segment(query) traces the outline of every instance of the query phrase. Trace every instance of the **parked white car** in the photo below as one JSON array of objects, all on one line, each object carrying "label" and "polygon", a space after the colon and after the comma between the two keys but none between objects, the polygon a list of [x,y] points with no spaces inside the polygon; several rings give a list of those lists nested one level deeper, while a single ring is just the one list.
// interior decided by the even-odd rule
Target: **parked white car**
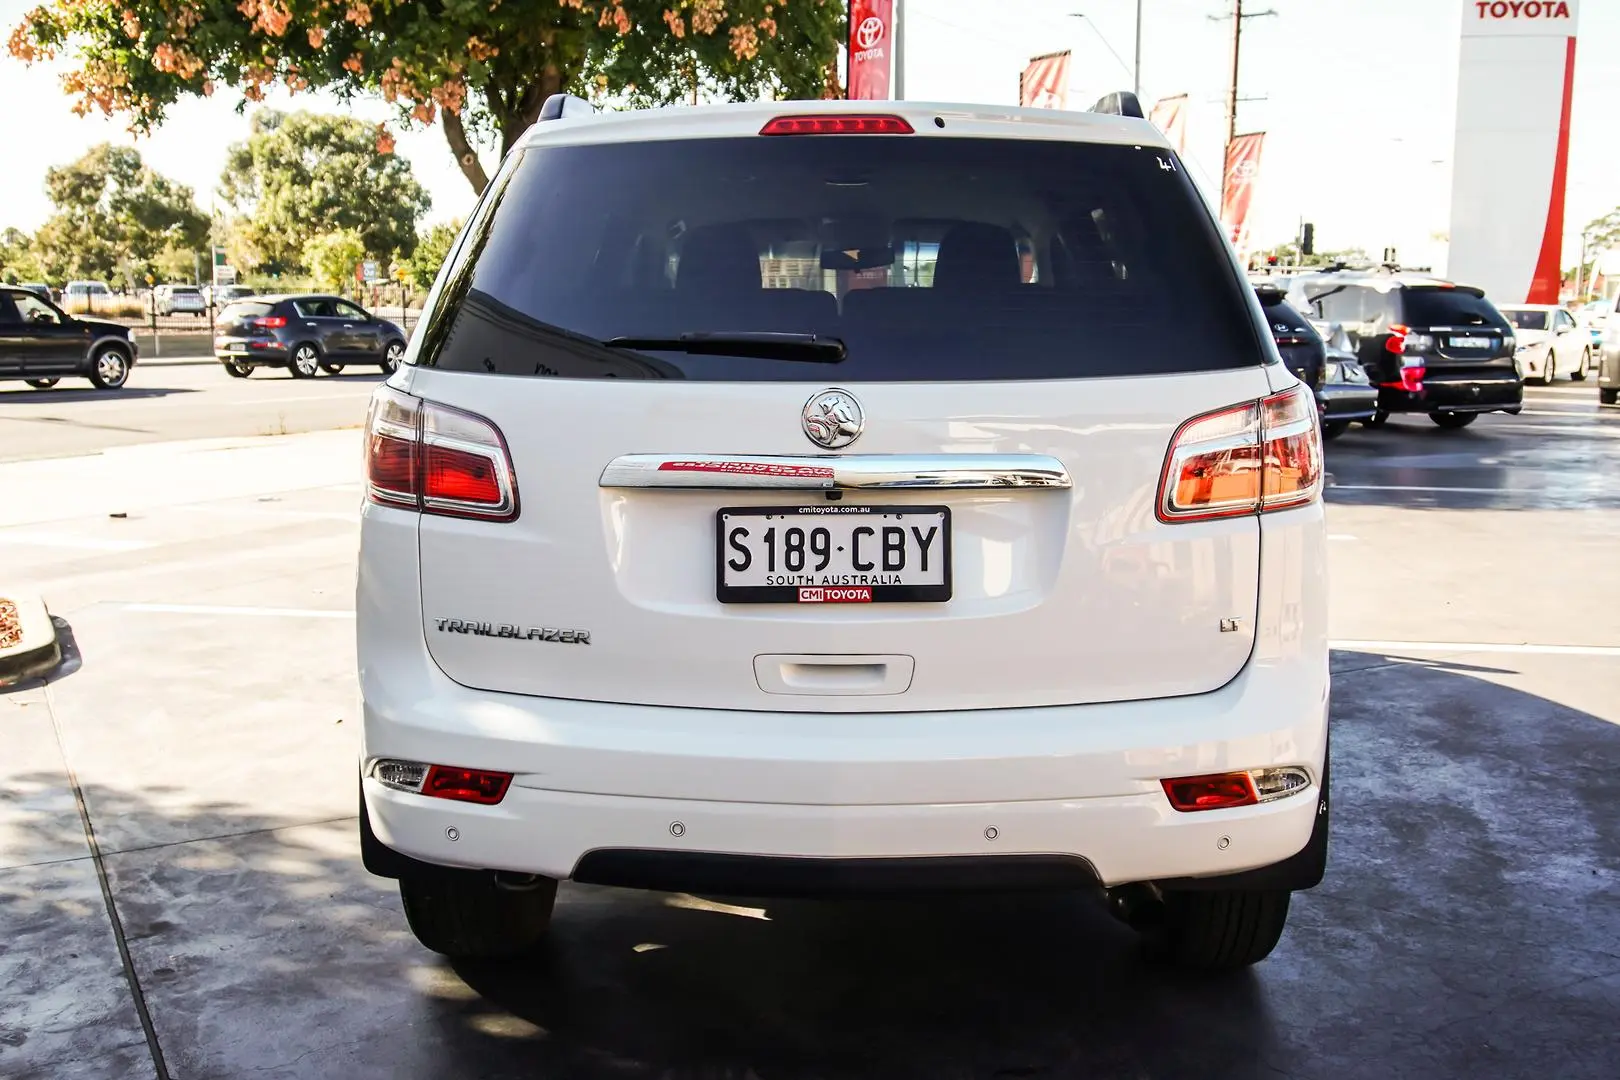
[{"label": "parked white car", "polygon": [[1282,934],[1292,892],[1321,880],[1327,844],[1328,659],[1321,441],[1314,398],[1280,362],[1258,304],[1193,183],[1157,128],[1126,116],[903,102],[788,102],[592,115],[584,101],[555,99],[505,162],[434,289],[404,365],[374,394],[366,432],[368,483],[358,574],[358,664],[364,703],[361,842],[367,868],[398,880],[408,921],[422,944],[451,956],[518,954],[546,932],[558,881],[755,895],[898,888],[1102,887],[1117,911],[1189,967],[1230,968],[1262,960]]},{"label": "parked white car", "polygon": [[194,285],[176,284],[162,284],[155,287],[152,293],[152,302],[157,315],[170,315],[183,313],[201,316],[207,313],[207,303],[200,288]]},{"label": "parked white car", "polygon": [[1554,305],[1521,304],[1497,306],[1513,326],[1517,347],[1517,357],[1521,363],[1526,380],[1533,379],[1549,386],[1559,374],[1566,374],[1574,381],[1584,381],[1594,365],[1594,354],[1589,333],[1580,328],[1575,317],[1567,309]]},{"label": "parked white car", "polygon": [[64,308],[72,312],[83,313],[96,313],[103,310],[109,306],[115,296],[107,282],[98,281],[78,280],[68,282],[63,290],[61,303]]}]

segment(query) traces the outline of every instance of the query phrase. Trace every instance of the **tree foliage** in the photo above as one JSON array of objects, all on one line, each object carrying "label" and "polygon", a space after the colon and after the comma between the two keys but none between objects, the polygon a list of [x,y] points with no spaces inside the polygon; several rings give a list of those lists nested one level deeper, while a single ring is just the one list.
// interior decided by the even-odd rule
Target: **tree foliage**
[{"label": "tree foliage", "polygon": [[303,266],[305,243],[314,237],[341,230],[355,230],[367,254],[383,260],[396,250],[408,254],[415,246],[415,223],[430,206],[429,195],[414,178],[408,161],[378,147],[374,128],[349,117],[263,110],[253,116],[251,137],[230,147],[218,193],[235,215],[234,229],[250,264],[278,273]]},{"label": "tree foliage", "polygon": [[425,290],[431,287],[461,228],[461,222],[435,224],[419,237],[415,251],[404,266],[410,283],[420,289]]},{"label": "tree foliage", "polygon": [[32,240],[25,232],[9,226],[0,235],[0,280],[8,284],[15,284],[22,281],[40,281],[45,275],[32,248]]},{"label": "tree foliage", "polygon": [[303,245],[301,259],[317,282],[329,290],[338,291],[354,279],[355,268],[368,254],[364,239],[358,231],[347,229],[328,233],[308,239]]},{"label": "tree foliage", "polygon": [[836,95],[836,55],[845,17],[843,0],[305,0],[43,0],[10,35],[10,53],[28,63],[63,55],[72,65],[63,82],[80,112],[125,113],[136,130],[149,130],[182,97],[212,94],[219,85],[235,87],[254,102],[274,83],[291,89],[328,88],[342,95],[374,93],[397,105],[402,119],[428,124],[439,118],[457,163],[476,191],[488,182],[472,143],[480,137],[498,141],[501,155],[536,118],[547,95],[562,91],[659,103],[688,100],[700,92],[735,100]]},{"label": "tree foliage", "polygon": [[30,247],[40,270],[50,280],[77,278],[120,280],[131,285],[179,266],[187,267],[183,276],[189,278],[196,254],[206,246],[210,221],[195,205],[192,190],[152,171],[133,148],[99,144],[72,163],[47,170],[46,191],[57,211],[39,228]]}]

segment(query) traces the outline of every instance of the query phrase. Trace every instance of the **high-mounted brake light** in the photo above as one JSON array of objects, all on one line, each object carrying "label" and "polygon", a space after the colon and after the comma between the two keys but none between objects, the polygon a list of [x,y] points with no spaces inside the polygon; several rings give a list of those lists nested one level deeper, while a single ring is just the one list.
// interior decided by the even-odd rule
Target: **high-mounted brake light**
[{"label": "high-mounted brake light", "polygon": [[788,115],[776,117],[766,123],[758,134],[764,135],[870,134],[914,134],[914,129],[904,118],[894,115],[870,114],[847,114],[843,115]]},{"label": "high-mounted brake light", "polygon": [[1278,510],[1309,503],[1319,496],[1323,477],[1323,454],[1315,396],[1302,385],[1278,394],[1194,417],[1182,425],[1172,438],[1159,488],[1156,511],[1159,520],[1168,523],[1204,520]]},{"label": "high-mounted brake light", "polygon": [[366,430],[366,457],[369,499],[373,502],[436,515],[509,522],[519,516],[515,475],[503,437],[494,424],[477,415],[422,400],[383,385],[374,393]]}]

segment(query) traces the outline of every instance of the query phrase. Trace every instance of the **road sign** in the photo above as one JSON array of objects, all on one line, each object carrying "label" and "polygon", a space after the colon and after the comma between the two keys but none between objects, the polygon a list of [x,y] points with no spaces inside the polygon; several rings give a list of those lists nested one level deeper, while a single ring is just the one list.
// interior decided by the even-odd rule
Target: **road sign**
[{"label": "road sign", "polygon": [[237,283],[237,269],[233,266],[216,264],[213,268],[213,284],[217,286],[232,285]]},{"label": "road sign", "polygon": [[380,263],[375,260],[366,260],[363,264],[364,281],[368,284],[376,284],[384,280],[381,271]]}]

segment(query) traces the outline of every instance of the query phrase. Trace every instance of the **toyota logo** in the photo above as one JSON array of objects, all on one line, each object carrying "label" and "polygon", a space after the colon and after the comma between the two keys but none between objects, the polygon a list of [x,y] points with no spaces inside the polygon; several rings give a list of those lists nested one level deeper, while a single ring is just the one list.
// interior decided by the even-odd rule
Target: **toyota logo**
[{"label": "toyota logo", "polygon": [[856,32],[856,41],[861,49],[870,49],[876,46],[884,37],[884,24],[882,19],[875,15],[870,15],[861,21]]},{"label": "toyota logo", "polygon": [[849,445],[863,432],[864,416],[861,406],[849,391],[837,388],[831,388],[813,395],[804,406],[802,413],[802,425],[806,435],[813,442],[825,448],[836,449]]}]

